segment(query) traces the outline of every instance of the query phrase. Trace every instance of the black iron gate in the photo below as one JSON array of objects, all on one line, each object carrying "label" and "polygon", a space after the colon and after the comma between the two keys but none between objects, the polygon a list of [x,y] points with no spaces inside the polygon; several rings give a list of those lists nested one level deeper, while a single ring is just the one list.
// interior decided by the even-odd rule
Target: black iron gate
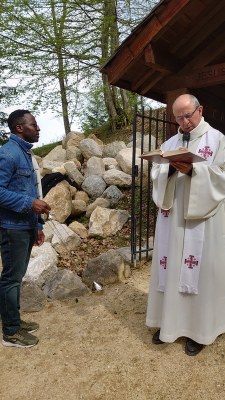
[{"label": "black iron gate", "polygon": [[135,109],[133,128],[133,144],[132,167],[132,191],[131,214],[131,250],[132,262],[135,266],[137,260],[148,258],[151,250],[151,243],[154,237],[157,210],[152,199],[152,185],[150,177],[151,163],[137,157],[143,153],[158,148],[167,138],[171,136],[175,129],[175,122],[166,119],[166,111],[161,109],[157,110],[151,109],[147,111],[143,107],[141,110]]}]

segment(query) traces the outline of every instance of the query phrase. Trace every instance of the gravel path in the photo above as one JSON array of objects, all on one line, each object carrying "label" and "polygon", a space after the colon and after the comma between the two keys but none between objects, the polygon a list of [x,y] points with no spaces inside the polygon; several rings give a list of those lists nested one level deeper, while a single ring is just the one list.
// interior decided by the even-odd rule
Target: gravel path
[{"label": "gravel path", "polygon": [[35,314],[24,314],[23,318],[36,320],[41,324],[38,333],[40,341],[37,347],[29,349],[6,348],[0,345],[0,400],[20,400],[24,399],[41,400],[179,400],[189,399],[200,400],[225,400],[225,335],[220,336],[213,345],[206,347],[197,357],[187,357],[184,352],[184,339],[180,339],[173,344],[157,346],[151,345],[151,337],[155,330],[150,331],[145,325],[145,317],[150,265],[145,265],[139,270],[134,270],[132,276],[127,282],[105,287],[103,295],[91,294],[73,301],[48,303],[42,311]]}]

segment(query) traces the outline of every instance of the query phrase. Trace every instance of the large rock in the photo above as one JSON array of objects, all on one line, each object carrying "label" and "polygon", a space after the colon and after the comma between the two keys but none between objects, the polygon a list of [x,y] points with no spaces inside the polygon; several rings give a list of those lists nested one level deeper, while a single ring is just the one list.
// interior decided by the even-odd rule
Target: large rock
[{"label": "large rock", "polygon": [[41,254],[31,259],[28,265],[27,271],[24,278],[24,281],[31,281],[35,283],[40,287],[42,287],[45,282],[49,279],[56,273],[57,269],[57,264],[56,259],[54,255],[49,253],[45,253],[47,254]]},{"label": "large rock", "polygon": [[101,196],[101,195],[104,191],[106,188],[106,183],[104,179],[100,176],[96,175],[91,175],[93,176],[86,177],[82,185],[82,190],[86,192],[92,199],[95,199]]},{"label": "large rock", "polygon": [[127,279],[130,275],[130,266],[124,262],[123,258],[114,250],[109,250],[108,252],[104,253],[97,257],[89,261],[87,266],[84,270],[82,276],[82,281],[90,287],[92,287],[94,281],[103,285],[110,284]]},{"label": "large rock", "polygon": [[86,172],[85,173],[86,177],[93,175],[98,175],[103,176],[103,175],[105,172],[105,166],[103,161],[101,158],[97,157],[94,156],[94,157],[89,158],[87,162]]},{"label": "large rock", "polygon": [[90,139],[93,139],[96,143],[102,147],[104,146],[104,144],[102,140],[98,138],[95,134],[91,133],[93,134],[91,134],[87,137]]},{"label": "large rock", "polygon": [[53,172],[61,172],[61,169],[63,169],[63,163],[61,160],[60,162],[56,161],[52,161],[43,159],[42,165],[42,176],[49,174]]},{"label": "large rock", "polygon": [[88,139],[83,139],[80,143],[79,147],[85,159],[87,160],[92,157],[94,156],[98,157],[102,157],[102,147],[97,144],[95,140],[87,138]]},{"label": "large rock", "polygon": [[111,209],[112,208],[116,207],[121,198],[125,197],[124,196],[123,193],[119,190],[117,186],[113,185],[111,185],[103,192],[102,197],[108,200],[109,200],[110,204]]},{"label": "large rock", "polygon": [[107,199],[99,197],[92,203],[87,206],[86,212],[86,216],[89,217],[92,213],[98,206],[104,208],[110,208],[110,201]]},{"label": "large rock", "polygon": [[21,310],[25,312],[37,312],[43,309],[46,304],[46,296],[43,291],[38,285],[31,281],[24,281],[21,288],[20,305]]},{"label": "large rock", "polygon": [[69,186],[71,197],[72,200],[75,199],[76,194],[77,192],[77,188],[76,190],[75,186],[70,186],[72,185]]},{"label": "large rock", "polygon": [[123,226],[127,221],[130,215],[127,211],[123,210],[113,210],[105,208],[97,207],[92,213],[89,222],[89,231],[88,233],[90,237],[97,237],[95,236],[105,237],[110,236],[116,234],[120,230],[121,230]]},{"label": "large rock", "polygon": [[89,201],[89,197],[87,193],[83,191],[77,191],[74,199],[77,200],[82,200],[87,204]]},{"label": "large rock", "polygon": [[53,299],[57,299],[59,300],[69,298],[79,297],[89,292],[88,288],[86,286],[82,281],[80,277],[75,273],[69,270],[64,269],[62,270],[58,270],[56,274],[52,277],[53,278],[46,283],[43,288],[45,294],[49,297]]},{"label": "large rock", "polygon": [[86,228],[83,224],[78,222],[79,221],[73,221],[70,225],[69,223],[69,228],[74,232],[81,238],[83,239],[87,238],[88,234],[88,230]]},{"label": "large rock", "polygon": [[121,169],[118,163],[115,158],[107,157],[102,159],[105,166],[105,169],[106,171],[112,169],[116,169],[121,170]]},{"label": "large rock", "polygon": [[[151,140],[149,140],[149,135],[143,135],[143,136],[140,134],[136,136],[136,148],[142,149],[141,148],[143,145],[143,151],[146,152],[151,151],[149,150],[154,150],[156,147],[156,139],[152,134],[151,136]],[[130,142],[127,145],[128,149],[130,147],[133,147],[133,137]]]},{"label": "large rock", "polygon": [[[31,253],[31,259],[35,257],[37,257],[44,254],[45,255],[49,255],[51,258],[52,256],[53,261],[57,264],[58,256],[56,252],[53,248],[49,242],[45,241],[42,246],[33,246]],[[53,234],[52,232],[52,236],[53,238]]]},{"label": "large rock", "polygon": [[47,242],[51,242],[52,239],[54,235],[53,229],[53,225],[52,221],[48,220],[49,221],[46,221],[43,227],[43,231],[45,236],[45,243]]},{"label": "large rock", "polygon": [[52,245],[57,252],[57,253],[61,254],[70,253],[70,251],[75,249],[79,246],[81,242],[81,238],[66,225],[62,224],[58,225],[54,232],[54,235],[52,239]]},{"label": "large rock", "polygon": [[[123,172],[132,175],[132,163],[133,149],[131,148],[125,148],[127,149],[123,149],[117,154],[116,159]],[[135,165],[137,165],[140,172],[141,159],[138,157],[141,155],[141,151],[140,149],[136,149],[136,154]],[[145,175],[148,171],[148,161],[144,160],[143,163],[143,171]]]},{"label": "large rock", "polygon": [[78,187],[80,187],[82,184],[84,180],[84,178],[80,171],[76,168],[75,164],[71,162],[66,162],[64,165],[64,167],[66,171],[69,178],[74,182],[75,182]]},{"label": "large rock", "polygon": [[61,166],[54,167],[52,170],[52,173],[54,173],[58,172],[62,174],[62,175],[66,175],[66,171],[64,167],[64,164],[61,164]]},{"label": "large rock", "polygon": [[104,146],[103,152],[103,156],[104,158],[106,157],[115,158],[120,151],[125,148],[126,148],[126,144],[122,141],[115,141],[113,142],[108,144]]},{"label": "large rock", "polygon": [[106,171],[103,176],[104,181],[108,184],[106,185],[111,185],[127,188],[127,187],[131,187],[132,181],[132,176],[122,171],[119,171],[115,169],[111,169],[111,170]]},{"label": "large rock", "polygon": [[80,141],[84,139],[85,137],[83,133],[75,131],[71,131],[64,137],[62,142],[62,146],[65,150],[67,147],[74,146],[79,147],[79,145]]},{"label": "large rock", "polygon": [[66,159],[68,160],[72,160],[77,159],[81,164],[83,161],[83,156],[80,149],[78,147],[74,146],[69,146],[66,150]]},{"label": "large rock", "polygon": [[82,200],[72,200],[72,204],[71,217],[75,217],[81,215],[86,212],[87,206],[86,202]]},{"label": "large rock", "polygon": [[68,217],[71,213],[72,207],[72,201],[71,197],[70,186],[68,182],[64,181],[62,181],[50,190],[47,194],[44,199],[51,207],[51,214],[54,218],[56,220],[61,223],[65,222]]},{"label": "large rock", "polygon": [[66,158],[66,150],[62,148],[62,145],[58,145],[47,154],[44,158],[44,160],[54,161],[61,162],[65,162]]}]

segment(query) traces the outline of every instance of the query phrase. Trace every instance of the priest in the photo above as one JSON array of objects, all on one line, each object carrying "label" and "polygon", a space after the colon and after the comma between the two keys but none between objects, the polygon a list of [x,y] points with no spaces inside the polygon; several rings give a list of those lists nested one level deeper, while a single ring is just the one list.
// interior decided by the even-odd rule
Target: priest
[{"label": "priest", "polygon": [[186,147],[191,151],[203,157],[206,161],[189,164],[182,162],[175,162],[168,164],[153,164],[151,173],[153,184],[153,200],[159,209],[156,227],[146,322],[147,326],[158,328],[152,338],[153,344],[160,345],[165,342],[171,343],[180,337],[185,337],[185,351],[187,355],[193,356],[199,353],[205,345],[212,344],[219,335],[225,332],[225,202],[225,136],[220,132],[209,125],[202,116],[203,108],[195,97],[189,94],[185,94],[178,97],[173,104],[173,111],[175,118],[179,125],[178,133],[165,142],[162,146],[163,151]]}]

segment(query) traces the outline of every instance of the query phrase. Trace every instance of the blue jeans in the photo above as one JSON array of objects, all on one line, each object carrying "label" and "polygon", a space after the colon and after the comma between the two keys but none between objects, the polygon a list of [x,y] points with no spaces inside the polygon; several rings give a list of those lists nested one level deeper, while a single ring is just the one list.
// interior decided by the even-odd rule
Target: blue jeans
[{"label": "blue jeans", "polygon": [[26,230],[8,229],[0,228],[0,240],[2,264],[3,268],[0,278],[0,312],[2,320],[2,324],[3,334],[8,335],[12,335],[20,329],[20,291],[22,280],[26,272],[29,261],[32,248],[37,236],[37,229]]}]

